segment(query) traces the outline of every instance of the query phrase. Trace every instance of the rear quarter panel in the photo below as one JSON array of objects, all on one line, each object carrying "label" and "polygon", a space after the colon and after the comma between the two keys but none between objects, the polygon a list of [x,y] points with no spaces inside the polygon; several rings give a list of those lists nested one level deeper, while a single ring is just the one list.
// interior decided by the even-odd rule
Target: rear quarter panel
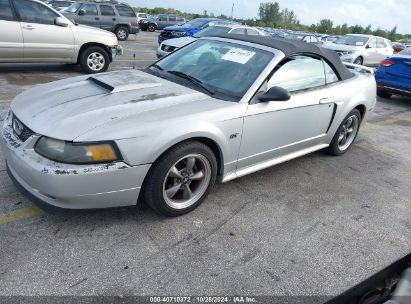
[{"label": "rear quarter panel", "polygon": [[376,83],[374,77],[375,75],[358,73],[352,78],[342,82],[332,85],[332,92],[336,106],[336,112],[326,138],[327,143],[330,143],[335,133],[345,117],[355,108],[361,105],[365,106],[366,109],[364,114],[363,121],[365,120],[368,112],[374,109],[376,102]]}]

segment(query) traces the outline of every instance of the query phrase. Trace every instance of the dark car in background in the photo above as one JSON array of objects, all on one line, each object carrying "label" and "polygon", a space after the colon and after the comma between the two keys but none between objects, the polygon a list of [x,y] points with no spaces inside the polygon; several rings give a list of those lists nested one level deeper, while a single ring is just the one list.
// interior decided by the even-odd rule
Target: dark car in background
[{"label": "dark car in background", "polygon": [[384,98],[388,98],[395,94],[396,95],[400,95],[407,96],[411,97],[411,48],[408,48],[395,55],[392,56],[382,61],[375,75],[376,80],[377,84],[377,95]]},{"label": "dark car in background", "polygon": [[145,18],[140,19],[140,26],[141,30],[146,31],[154,32],[156,30],[161,30],[165,28],[165,27],[182,24],[186,23],[186,19],[183,17],[170,14],[162,14],[155,16],[150,16],[149,18],[143,19]]},{"label": "dark car in background", "polygon": [[186,37],[186,36],[190,37],[201,30],[209,26],[220,24],[239,24],[233,21],[215,18],[197,18],[183,24],[174,26],[169,26],[165,28],[160,34],[158,38],[158,43],[160,44],[165,40],[175,38]]},{"label": "dark car in background", "polygon": [[95,27],[110,31],[116,34],[117,38],[122,41],[127,40],[129,34],[136,34],[139,30],[139,24],[137,16],[132,7],[126,4],[97,3],[95,2],[76,2],[62,11],[63,15],[76,23]]}]

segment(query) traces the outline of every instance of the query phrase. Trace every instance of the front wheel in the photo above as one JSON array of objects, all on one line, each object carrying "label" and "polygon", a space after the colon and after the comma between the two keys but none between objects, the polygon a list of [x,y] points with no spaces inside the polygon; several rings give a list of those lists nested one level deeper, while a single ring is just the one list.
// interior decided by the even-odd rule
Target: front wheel
[{"label": "front wheel", "polygon": [[142,196],[144,200],[153,210],[162,215],[169,216],[177,216],[185,214],[193,210],[202,203],[215,183],[217,172],[217,163],[215,155],[209,147],[199,142],[190,141],[179,144],[169,150],[158,159],[153,165],[145,180],[142,192]]},{"label": "front wheel", "polygon": [[337,130],[329,146],[326,151],[330,154],[338,156],[343,154],[349,150],[356,138],[358,133],[361,122],[361,116],[360,112],[356,109],[354,109],[346,116],[341,124]]},{"label": "front wheel", "polygon": [[102,48],[98,46],[92,46],[85,49],[80,56],[80,65],[84,72],[89,74],[105,72],[108,68],[110,63],[110,59],[107,51]]},{"label": "front wheel", "polygon": [[359,57],[355,59],[354,64],[359,65],[363,65],[363,58],[361,57]]},{"label": "front wheel", "polygon": [[154,32],[156,29],[156,25],[152,24],[151,23],[148,27],[148,31],[150,32]]}]

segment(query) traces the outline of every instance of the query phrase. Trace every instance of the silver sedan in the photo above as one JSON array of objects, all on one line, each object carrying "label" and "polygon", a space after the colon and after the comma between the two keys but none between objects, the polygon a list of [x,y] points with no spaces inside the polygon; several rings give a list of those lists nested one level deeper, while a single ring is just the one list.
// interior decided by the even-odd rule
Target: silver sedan
[{"label": "silver sedan", "polygon": [[333,155],[341,155],[351,147],[366,115],[375,105],[376,86],[373,75],[350,71],[344,67],[336,53],[304,43],[259,37],[229,35],[225,37],[202,38],[173,53],[144,70],[117,71],[93,76],[81,76],[38,86],[19,95],[11,102],[11,109],[5,121],[1,136],[9,174],[19,188],[41,206],[74,209],[99,208],[135,205],[138,201],[144,201],[159,213],[168,216],[181,215],[194,209],[204,200],[216,181],[225,182],[323,148]]}]

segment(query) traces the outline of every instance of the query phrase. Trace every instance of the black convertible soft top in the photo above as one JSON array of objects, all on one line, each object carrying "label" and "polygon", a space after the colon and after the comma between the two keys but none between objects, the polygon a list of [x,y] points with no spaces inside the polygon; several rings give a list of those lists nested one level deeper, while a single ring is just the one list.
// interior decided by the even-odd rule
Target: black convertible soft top
[{"label": "black convertible soft top", "polygon": [[347,69],[344,65],[336,52],[332,50],[319,47],[315,45],[300,41],[281,39],[277,39],[265,36],[248,35],[230,34],[222,34],[215,37],[233,39],[262,45],[277,49],[284,53],[286,57],[303,53],[317,55],[322,57],[330,64],[335,68],[335,70],[340,76],[341,80],[345,80],[353,77],[355,75]]}]

